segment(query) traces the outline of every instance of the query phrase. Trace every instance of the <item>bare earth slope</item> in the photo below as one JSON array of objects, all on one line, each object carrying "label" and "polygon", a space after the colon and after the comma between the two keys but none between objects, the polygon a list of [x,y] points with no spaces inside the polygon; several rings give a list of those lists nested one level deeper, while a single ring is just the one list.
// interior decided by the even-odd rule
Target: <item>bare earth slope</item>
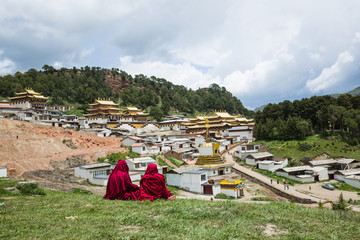
[{"label": "bare earth slope", "polygon": [[25,171],[50,170],[54,170],[55,163],[72,159],[80,159],[79,163],[90,163],[96,161],[97,157],[102,157],[114,152],[125,152],[128,150],[121,147],[121,140],[117,138],[108,138],[98,137],[94,134],[78,132],[74,130],[70,130],[56,127],[45,126],[26,122],[0,118],[0,167],[6,167],[8,170],[8,175],[15,177],[21,176]]}]

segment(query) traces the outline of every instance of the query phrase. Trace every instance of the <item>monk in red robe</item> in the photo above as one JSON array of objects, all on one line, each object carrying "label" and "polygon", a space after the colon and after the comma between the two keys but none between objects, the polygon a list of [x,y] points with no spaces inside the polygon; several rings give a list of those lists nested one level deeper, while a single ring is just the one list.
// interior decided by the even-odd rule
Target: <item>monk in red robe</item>
[{"label": "monk in red robe", "polygon": [[129,174],[129,169],[127,164],[125,160],[119,160],[116,166],[111,173],[108,180],[107,185],[106,193],[103,198],[112,200],[116,199],[125,200],[140,200],[140,191],[138,185],[132,183]]},{"label": "monk in red robe", "polygon": [[142,178],[140,182],[141,196],[141,200],[148,200],[153,201],[156,199],[162,198],[164,199],[173,200],[176,198],[174,194],[173,196],[170,191],[166,188],[165,179],[162,175],[158,173],[158,170],[156,165],[152,163],[148,165],[148,166],[144,176]]}]

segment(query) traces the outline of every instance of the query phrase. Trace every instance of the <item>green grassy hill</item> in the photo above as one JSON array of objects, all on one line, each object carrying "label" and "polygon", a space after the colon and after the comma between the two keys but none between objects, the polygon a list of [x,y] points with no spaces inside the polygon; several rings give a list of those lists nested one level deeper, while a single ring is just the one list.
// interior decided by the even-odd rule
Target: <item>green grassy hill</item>
[{"label": "green grassy hill", "polygon": [[[360,213],[349,212],[345,214],[327,209],[312,209],[285,202],[271,202],[267,204],[245,203],[229,201],[178,200],[172,201],[158,200],[153,202],[145,201],[144,202],[103,200],[101,196],[77,193],[70,193],[54,191],[46,191],[46,196],[5,196],[0,190],[0,203],[5,202],[6,206],[0,208],[0,239],[125,239],[270,239],[264,232],[266,226],[271,226],[274,234],[272,239],[360,239]],[[73,220],[65,217],[76,216]]]},{"label": "green grassy hill", "polygon": [[[297,165],[301,165],[300,160],[305,157],[312,158],[320,154],[325,153],[329,154],[333,158],[341,157],[348,158],[352,158],[360,160],[360,151],[359,147],[351,146],[344,142],[338,141],[329,140],[318,135],[314,135],[307,138],[303,141],[256,141],[259,143],[265,144],[267,147],[267,151],[271,153],[277,157],[285,157],[291,159],[291,161]],[[308,148],[308,150],[303,150]]]},{"label": "green grassy hill", "polygon": [[[360,86],[344,94],[349,94],[353,96],[355,96],[360,95]],[[331,94],[330,96],[335,97],[333,98],[337,98],[342,94]]]}]

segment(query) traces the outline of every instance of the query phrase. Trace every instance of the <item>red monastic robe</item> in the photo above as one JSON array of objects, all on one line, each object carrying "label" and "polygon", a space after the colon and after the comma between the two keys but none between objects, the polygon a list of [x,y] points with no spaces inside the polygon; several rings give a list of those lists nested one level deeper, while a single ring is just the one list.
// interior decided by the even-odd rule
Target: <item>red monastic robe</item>
[{"label": "red monastic robe", "polygon": [[148,200],[152,201],[159,198],[167,199],[172,195],[170,191],[166,188],[165,181],[165,177],[158,173],[158,170],[156,164],[150,163],[145,173],[140,182],[141,196],[141,200]]},{"label": "red monastic robe", "polygon": [[129,169],[127,164],[125,160],[119,160],[116,166],[111,173],[108,180],[107,186],[106,193],[103,198],[112,200],[116,199],[125,200],[140,200],[140,191],[137,185],[132,183],[129,174]]}]

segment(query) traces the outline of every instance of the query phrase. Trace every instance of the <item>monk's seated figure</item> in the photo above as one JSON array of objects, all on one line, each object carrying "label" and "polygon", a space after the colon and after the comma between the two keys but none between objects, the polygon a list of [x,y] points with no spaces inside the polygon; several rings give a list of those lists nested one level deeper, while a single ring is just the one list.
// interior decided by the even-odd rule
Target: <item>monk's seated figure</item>
[{"label": "monk's seated figure", "polygon": [[125,160],[119,160],[116,166],[111,173],[108,180],[107,185],[106,193],[103,198],[112,200],[116,199],[125,200],[140,200],[140,191],[138,185],[132,183],[130,178],[128,165]]},{"label": "monk's seated figure", "polygon": [[174,200],[176,197],[173,195],[171,193],[166,187],[165,180],[164,176],[158,173],[158,170],[156,165],[152,163],[148,165],[148,166],[144,176],[142,178],[140,182],[141,196],[141,200],[147,200],[154,201],[155,199],[164,198],[162,199]]}]

